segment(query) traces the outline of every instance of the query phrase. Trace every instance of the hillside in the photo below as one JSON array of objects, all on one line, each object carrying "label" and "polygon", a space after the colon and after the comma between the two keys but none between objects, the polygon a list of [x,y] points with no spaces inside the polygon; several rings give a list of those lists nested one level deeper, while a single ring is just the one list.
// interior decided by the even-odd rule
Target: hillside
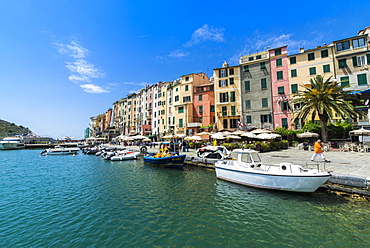
[{"label": "hillside", "polygon": [[32,131],[22,126],[18,126],[13,123],[8,122],[0,119],[0,137],[3,137],[11,135],[20,134],[26,134]]}]

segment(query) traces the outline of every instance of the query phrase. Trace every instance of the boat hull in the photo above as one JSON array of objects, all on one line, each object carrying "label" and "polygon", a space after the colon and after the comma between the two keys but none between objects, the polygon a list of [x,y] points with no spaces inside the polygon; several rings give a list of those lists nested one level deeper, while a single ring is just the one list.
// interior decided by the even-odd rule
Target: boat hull
[{"label": "boat hull", "polygon": [[25,145],[22,143],[0,143],[0,150],[10,150],[21,149],[25,148]]},{"label": "boat hull", "polygon": [[56,149],[47,149],[41,152],[40,154],[43,155],[74,155],[78,153],[80,149],[78,148],[58,148]]},{"label": "boat hull", "polygon": [[224,168],[216,167],[216,174],[217,178],[243,185],[260,188],[280,190],[298,192],[314,192],[329,179],[331,175],[328,173],[321,175],[276,175],[264,174],[233,170]]},{"label": "boat hull", "polygon": [[133,152],[135,153],[131,153],[124,155],[120,155],[114,156],[109,159],[112,161],[119,161],[130,160],[137,159],[137,156],[141,155],[140,154],[140,152]]},{"label": "boat hull", "polygon": [[147,156],[144,156],[144,163],[152,165],[165,167],[170,168],[181,168],[183,167],[186,155],[179,155],[177,156],[173,156],[160,158],[156,158]]}]

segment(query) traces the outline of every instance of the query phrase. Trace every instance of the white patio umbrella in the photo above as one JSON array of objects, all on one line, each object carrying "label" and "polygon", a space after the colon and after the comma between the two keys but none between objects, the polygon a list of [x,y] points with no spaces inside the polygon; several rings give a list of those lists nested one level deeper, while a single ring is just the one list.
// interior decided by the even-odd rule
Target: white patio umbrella
[{"label": "white patio umbrella", "polygon": [[298,138],[308,138],[315,137],[319,137],[319,134],[310,132],[307,131],[307,132],[302,133],[297,135]]},{"label": "white patio umbrella", "polygon": [[262,133],[258,135],[257,134],[257,139],[274,139],[280,137],[281,137],[281,135],[273,133]]},{"label": "white patio umbrella", "polygon": [[221,134],[214,134],[210,136],[212,137],[210,138],[217,139],[225,139],[225,137]]},{"label": "white patio umbrella", "polygon": [[257,135],[251,132],[246,132],[240,136],[243,136],[241,137],[253,138],[257,138]]},{"label": "white patio umbrella", "polygon": [[133,136],[130,138],[137,139],[147,139],[148,137],[141,135],[135,135],[137,136]]},{"label": "white patio umbrella", "polygon": [[186,134],[176,134],[175,133],[174,138],[182,138],[186,137]]},{"label": "white patio umbrella", "polygon": [[162,138],[165,139],[170,139],[174,137],[173,135],[166,135]]},{"label": "white patio umbrella", "polygon": [[250,132],[253,132],[251,133],[258,134],[267,133],[271,133],[271,131],[270,130],[262,129],[256,129]]},{"label": "white patio umbrella", "polygon": [[85,140],[96,140],[98,138],[94,137],[90,137]]},{"label": "white patio umbrella", "polygon": [[351,135],[358,136],[362,136],[362,143],[363,141],[363,136],[370,136],[370,130],[364,129],[362,126],[361,128],[357,130],[353,130],[348,133]]},{"label": "white patio umbrella", "polygon": [[196,134],[194,135],[211,135],[211,133],[209,132],[204,131]]},{"label": "white patio umbrella", "polygon": [[186,140],[202,140],[202,138],[198,136],[194,135],[196,136],[189,136],[184,139]]},{"label": "white patio umbrella", "polygon": [[233,131],[232,135],[241,135],[247,132],[239,130],[234,132]]}]

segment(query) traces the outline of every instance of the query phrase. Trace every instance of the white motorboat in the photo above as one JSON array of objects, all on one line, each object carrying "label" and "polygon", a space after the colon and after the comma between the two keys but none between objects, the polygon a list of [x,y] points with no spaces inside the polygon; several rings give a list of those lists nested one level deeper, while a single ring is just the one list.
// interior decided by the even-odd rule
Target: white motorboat
[{"label": "white motorboat", "polygon": [[73,147],[65,147],[57,146],[54,148],[50,148],[43,151],[40,154],[44,156],[47,155],[74,155],[78,153],[80,149],[81,148]]},{"label": "white motorboat", "polygon": [[231,153],[226,147],[222,146],[206,146],[198,149],[197,149],[196,153],[198,157],[204,158],[223,159],[227,159],[231,158]]},{"label": "white motorboat", "polygon": [[110,156],[110,160],[114,161],[131,160],[136,159],[140,154],[140,152],[129,151],[125,151],[125,152],[118,153],[115,155],[111,157]]},{"label": "white motorboat", "polygon": [[290,163],[283,163],[271,165],[265,165],[261,164],[261,160],[257,151],[241,149],[237,149],[232,152],[237,152],[237,160],[220,160],[215,163],[215,167],[217,178],[244,185],[261,188],[300,192],[313,192],[327,181],[331,177],[330,173],[322,170],[321,171],[317,163],[317,168],[313,169],[304,168],[299,165],[294,165]]},{"label": "white motorboat", "polygon": [[15,137],[6,137],[1,141],[0,142],[0,150],[4,150],[19,149],[25,148],[25,145],[22,138],[14,136]]}]

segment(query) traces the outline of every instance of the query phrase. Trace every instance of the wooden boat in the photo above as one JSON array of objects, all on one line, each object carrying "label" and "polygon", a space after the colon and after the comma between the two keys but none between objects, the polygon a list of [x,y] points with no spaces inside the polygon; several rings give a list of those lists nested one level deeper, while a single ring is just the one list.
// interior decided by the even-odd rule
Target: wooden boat
[{"label": "wooden boat", "polygon": [[146,154],[148,155],[144,155],[144,163],[157,166],[161,166],[171,168],[181,168],[183,167],[186,155],[175,155],[167,154],[164,156],[157,154]]},{"label": "wooden boat", "polygon": [[326,171],[320,170],[318,164],[316,169],[312,169],[304,168],[299,165],[294,165],[290,163],[283,163],[271,165],[262,165],[257,151],[251,150],[237,149],[232,152],[237,152],[238,160],[220,160],[215,163],[216,176],[220,179],[244,185],[260,188],[272,189],[299,192],[313,192],[330,178],[331,174]]}]

